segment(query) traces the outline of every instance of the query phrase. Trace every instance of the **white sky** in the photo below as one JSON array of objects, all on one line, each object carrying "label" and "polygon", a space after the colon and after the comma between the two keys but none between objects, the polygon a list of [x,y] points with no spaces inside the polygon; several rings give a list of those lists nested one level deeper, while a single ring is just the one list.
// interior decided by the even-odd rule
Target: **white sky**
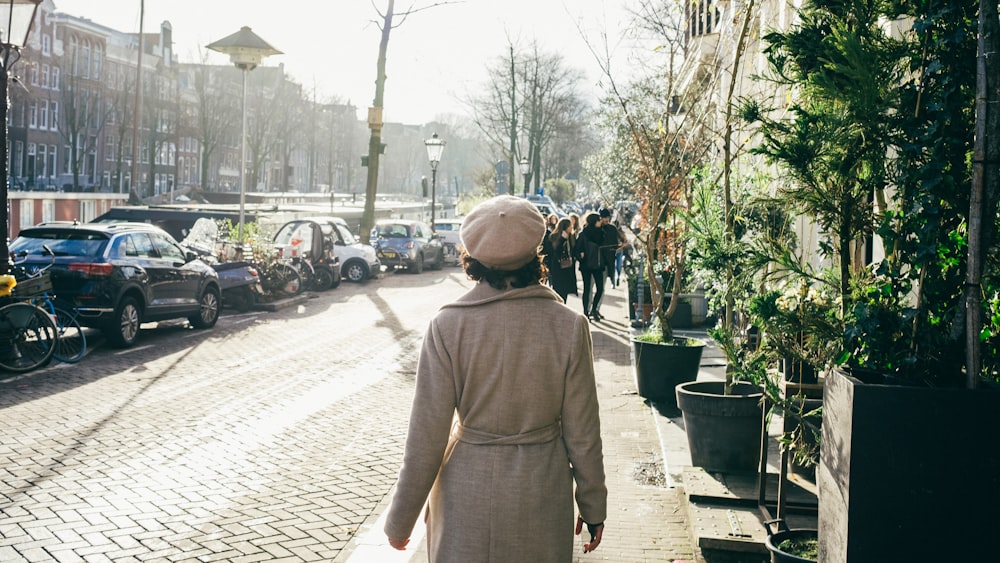
[{"label": "white sky", "polygon": [[[569,65],[585,72],[582,87],[597,93],[601,72],[577,26],[582,27],[593,45],[603,45],[600,35],[605,32],[616,43],[627,20],[621,4],[629,0],[395,0],[396,14],[411,8],[428,8],[413,14],[392,30],[388,47],[384,109],[385,120],[413,124],[425,123],[443,115],[468,113],[460,100],[486,80],[485,65],[505,53],[508,35],[516,45],[526,46],[535,38],[544,51],[561,53]],[[157,32],[162,21],[168,20],[173,28],[175,53],[183,63],[200,60],[199,50],[208,52],[210,64],[228,64],[228,56],[205,50],[204,46],[246,26],[284,54],[266,58],[262,65],[273,66],[283,62],[288,73],[308,89],[315,84],[318,99],[349,101],[358,107],[361,119],[374,98],[377,55],[380,33],[374,22],[389,0],[145,0],[144,32]],[[141,0],[54,0],[58,11],[85,18],[120,31],[138,32]]]}]

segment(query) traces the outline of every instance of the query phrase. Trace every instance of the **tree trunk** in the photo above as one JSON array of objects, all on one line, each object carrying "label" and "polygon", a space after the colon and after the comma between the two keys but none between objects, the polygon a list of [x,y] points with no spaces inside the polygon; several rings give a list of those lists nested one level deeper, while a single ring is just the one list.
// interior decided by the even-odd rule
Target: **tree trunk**
[{"label": "tree trunk", "polygon": [[966,324],[966,386],[972,390],[977,387],[982,368],[979,336],[982,325],[982,289],[981,284],[983,264],[988,250],[992,244],[998,194],[997,160],[1000,156],[1000,141],[996,137],[1000,129],[1000,112],[989,110],[998,103],[997,85],[1000,74],[1000,61],[985,55],[996,53],[1000,46],[1000,24],[998,20],[997,5],[993,2],[981,0],[979,4],[979,34],[977,60],[977,76],[975,142],[968,231],[968,260],[965,290]]},{"label": "tree trunk", "polygon": [[370,240],[370,232],[374,224],[374,209],[377,192],[379,158],[381,143],[382,113],[384,92],[386,55],[393,17],[394,0],[389,0],[387,10],[384,16],[377,66],[376,89],[373,105],[369,110],[368,121],[371,132],[368,150],[368,168],[365,203],[360,228],[360,236],[362,244],[368,244]]}]

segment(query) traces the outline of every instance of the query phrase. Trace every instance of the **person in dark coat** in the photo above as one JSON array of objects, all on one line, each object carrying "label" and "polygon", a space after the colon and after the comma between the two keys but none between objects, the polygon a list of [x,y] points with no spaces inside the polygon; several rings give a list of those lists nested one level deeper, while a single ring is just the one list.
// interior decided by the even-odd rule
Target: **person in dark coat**
[{"label": "person in dark coat", "polygon": [[600,226],[600,218],[597,212],[590,212],[584,218],[585,225],[577,240],[575,255],[580,265],[580,270],[583,281],[583,313],[595,321],[599,321],[604,318],[600,313],[600,307],[604,292],[605,268],[601,259],[600,248],[604,243],[604,234]]},{"label": "person in dark coat", "polygon": [[572,227],[572,221],[568,218],[563,218],[558,220],[554,230],[548,235],[546,247],[550,248],[550,252],[546,258],[546,266],[549,272],[549,284],[565,303],[569,294],[578,295],[576,272],[574,267],[575,263],[573,256],[576,240]]},{"label": "person in dark coat", "polygon": [[601,247],[602,257],[602,261],[606,272],[606,276],[611,279],[613,287],[617,287],[618,281],[617,271],[621,268],[617,267],[618,261],[618,255],[626,243],[626,238],[620,229],[611,222],[612,213],[609,209],[605,208],[600,210],[599,214],[601,220],[600,225],[603,235],[603,242]]}]

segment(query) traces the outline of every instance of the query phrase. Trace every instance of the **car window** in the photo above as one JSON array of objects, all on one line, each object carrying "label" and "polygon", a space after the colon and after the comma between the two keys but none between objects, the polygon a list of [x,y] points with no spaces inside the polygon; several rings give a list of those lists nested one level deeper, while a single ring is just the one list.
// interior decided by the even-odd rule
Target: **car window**
[{"label": "car window", "polygon": [[401,224],[385,224],[379,226],[378,234],[383,237],[390,238],[407,238],[409,234],[407,227]]},{"label": "car window", "polygon": [[421,227],[421,225],[417,224],[418,225],[414,225],[414,238],[424,238],[423,230]]},{"label": "car window", "polygon": [[169,239],[165,234],[153,232],[150,236],[158,253],[162,258],[175,261],[185,262],[185,256],[183,252],[172,239]]},{"label": "car window", "polygon": [[158,256],[151,241],[146,233],[131,233],[126,236],[129,238],[126,249],[126,255],[131,257],[150,258],[157,258]]},{"label": "car window", "polygon": [[102,233],[90,232],[55,230],[50,231],[32,231],[28,233],[23,233],[11,242],[9,249],[11,253],[27,255],[32,254],[46,254],[43,246],[47,246],[58,256],[85,256],[96,257],[102,254],[109,238]]},{"label": "car window", "polygon": [[334,226],[340,234],[341,238],[343,239],[344,243],[349,245],[356,243],[356,239],[349,229],[340,224],[334,223]]}]

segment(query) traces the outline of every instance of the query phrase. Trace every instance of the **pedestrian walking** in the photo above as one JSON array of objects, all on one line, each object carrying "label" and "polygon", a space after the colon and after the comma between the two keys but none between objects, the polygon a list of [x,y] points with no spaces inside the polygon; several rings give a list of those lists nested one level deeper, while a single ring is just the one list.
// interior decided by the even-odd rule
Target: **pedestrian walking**
[{"label": "pedestrian walking", "polygon": [[599,321],[604,318],[600,313],[600,307],[604,292],[605,266],[602,260],[601,246],[603,245],[604,235],[600,225],[601,220],[597,212],[588,212],[584,218],[585,226],[578,237],[575,253],[583,281],[583,305],[584,315],[588,316],[595,321]]},{"label": "pedestrian walking", "polygon": [[586,319],[563,305],[555,292],[540,283],[541,265],[537,251],[545,232],[543,216],[525,199],[501,195],[477,206],[464,220],[460,237],[468,254],[462,259],[467,277],[478,282],[466,295],[440,309],[427,329],[418,361],[415,390],[402,468],[384,529],[393,548],[404,549],[426,499],[427,551],[431,562],[518,561],[565,563],[572,561],[573,541],[574,493],[578,510],[575,529],[578,535],[585,523],[591,536],[583,551],[591,551],[600,544],[608,508],[590,330]]},{"label": "pedestrian walking", "polygon": [[605,268],[606,276],[612,281],[612,287],[617,287],[618,283],[618,274],[621,270],[622,250],[627,241],[625,235],[616,225],[611,222],[612,214],[611,209],[603,208],[599,213],[601,219],[600,226],[603,236],[603,242],[601,246],[602,256],[602,261]]},{"label": "pedestrian walking", "polygon": [[546,264],[549,274],[549,284],[565,303],[569,294],[578,295],[576,271],[574,267],[573,249],[575,249],[576,237],[572,230],[572,225],[569,218],[563,218],[558,221],[555,229],[547,238],[551,254],[547,256]]}]

